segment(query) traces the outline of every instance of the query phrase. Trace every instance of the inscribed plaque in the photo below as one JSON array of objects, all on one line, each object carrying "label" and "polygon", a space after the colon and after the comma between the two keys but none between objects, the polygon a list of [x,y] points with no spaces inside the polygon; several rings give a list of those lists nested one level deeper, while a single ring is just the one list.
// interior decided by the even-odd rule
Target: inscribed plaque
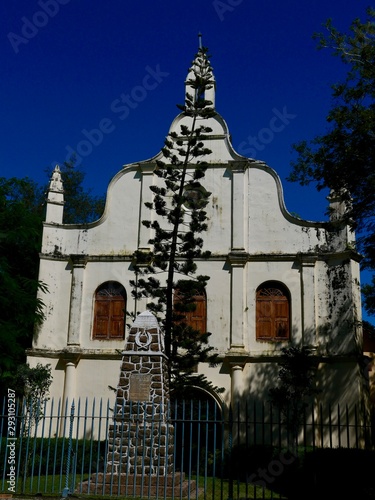
[{"label": "inscribed plaque", "polygon": [[132,373],[130,376],[129,385],[129,401],[138,401],[142,402],[149,401],[150,397],[151,375],[145,374],[136,374]]}]

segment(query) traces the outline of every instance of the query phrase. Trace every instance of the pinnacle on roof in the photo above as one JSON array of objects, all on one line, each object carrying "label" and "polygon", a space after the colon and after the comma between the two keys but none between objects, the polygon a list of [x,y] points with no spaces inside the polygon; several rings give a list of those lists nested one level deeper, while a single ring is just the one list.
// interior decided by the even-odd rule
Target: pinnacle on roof
[{"label": "pinnacle on roof", "polygon": [[61,173],[60,169],[58,165],[56,165],[52,174],[49,185],[48,191],[56,192],[60,193],[64,192],[62,180]]}]

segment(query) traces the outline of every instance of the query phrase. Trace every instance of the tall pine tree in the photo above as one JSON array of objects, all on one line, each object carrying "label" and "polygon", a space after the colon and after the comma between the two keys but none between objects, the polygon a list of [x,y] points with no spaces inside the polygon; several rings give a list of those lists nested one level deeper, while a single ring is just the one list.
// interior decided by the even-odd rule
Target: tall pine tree
[{"label": "tall pine tree", "polygon": [[137,299],[144,297],[151,299],[146,306],[158,317],[164,329],[166,353],[169,359],[170,373],[172,389],[186,395],[188,386],[196,385],[207,387],[211,385],[204,376],[195,374],[195,368],[198,362],[215,362],[216,357],[208,343],[210,333],[197,330],[186,323],[186,313],[193,311],[196,307],[195,298],[203,293],[209,277],[196,274],[197,268],[196,260],[210,257],[210,252],[203,250],[203,240],[201,233],[207,230],[205,207],[210,195],[199,183],[204,178],[207,166],[204,157],[212,152],[204,144],[205,134],[212,131],[203,120],[214,115],[213,103],[205,99],[205,93],[213,84],[212,69],[209,62],[206,48],[200,48],[193,62],[191,76],[187,82],[193,93],[186,93],[184,106],[177,106],[188,119],[189,126],[181,125],[179,134],[172,132],[167,136],[162,151],[163,159],[157,161],[154,173],[161,181],[151,187],[153,194],[153,200],[145,204],[153,213],[152,221],[146,220],[141,223],[152,230],[154,235],[149,241],[152,246],[151,252],[136,251],[134,255],[136,279],[132,282],[133,296]]}]

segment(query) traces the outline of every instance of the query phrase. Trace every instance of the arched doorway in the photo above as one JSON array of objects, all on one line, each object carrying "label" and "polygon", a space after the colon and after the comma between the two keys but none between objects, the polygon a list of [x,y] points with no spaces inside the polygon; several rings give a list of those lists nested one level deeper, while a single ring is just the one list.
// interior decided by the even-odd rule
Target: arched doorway
[{"label": "arched doorway", "polygon": [[179,400],[176,394],[171,397],[171,418],[174,428],[174,450],[175,470],[183,472],[190,476],[221,476],[223,465],[222,447],[224,434],[223,406],[218,396],[212,394],[207,391],[193,386],[189,392],[191,399],[187,400]]}]

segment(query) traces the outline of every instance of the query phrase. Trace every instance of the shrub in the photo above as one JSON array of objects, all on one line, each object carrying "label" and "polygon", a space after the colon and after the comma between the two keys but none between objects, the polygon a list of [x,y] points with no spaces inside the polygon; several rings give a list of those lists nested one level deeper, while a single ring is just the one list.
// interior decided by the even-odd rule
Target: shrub
[{"label": "shrub", "polygon": [[[32,438],[27,440],[22,440],[18,439],[16,442],[16,455],[17,465],[20,464],[20,474],[33,475],[58,475],[62,472],[65,475],[67,457],[69,442],[69,438]],[[106,451],[106,441],[90,440],[80,440],[72,439],[71,467],[75,466],[77,473],[92,473],[97,471],[103,471]],[[5,437],[0,440],[0,474],[3,475],[6,456],[6,447],[7,441]]]},{"label": "shrub", "polygon": [[375,452],[368,450],[341,448],[333,449],[317,449],[308,452],[298,459],[297,467],[293,469],[286,469],[284,473],[276,479],[273,489],[285,495],[291,500],[300,500],[302,492],[304,500],[321,500],[339,498],[345,499],[356,498],[363,500],[369,500],[374,498],[375,488],[374,490],[373,472],[375,468]]}]

